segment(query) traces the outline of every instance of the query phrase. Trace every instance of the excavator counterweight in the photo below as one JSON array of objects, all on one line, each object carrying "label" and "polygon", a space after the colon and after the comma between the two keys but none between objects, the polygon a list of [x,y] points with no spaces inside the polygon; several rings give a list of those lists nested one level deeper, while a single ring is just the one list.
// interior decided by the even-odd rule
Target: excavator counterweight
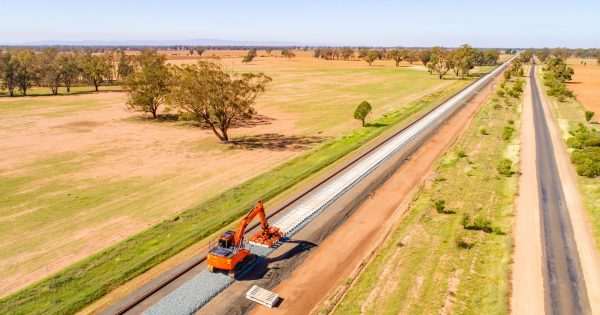
[{"label": "excavator counterweight", "polygon": [[267,247],[271,247],[279,241],[283,234],[278,228],[269,226],[264,211],[263,203],[260,199],[249,213],[240,221],[236,230],[223,233],[214,243],[209,243],[209,250],[207,258],[208,270],[212,272],[219,270],[227,271],[230,277],[234,277],[247,265],[255,259],[255,257],[246,246],[244,242],[244,236],[246,228],[255,216],[259,216],[261,225],[256,233],[249,239],[249,243],[256,245]]}]

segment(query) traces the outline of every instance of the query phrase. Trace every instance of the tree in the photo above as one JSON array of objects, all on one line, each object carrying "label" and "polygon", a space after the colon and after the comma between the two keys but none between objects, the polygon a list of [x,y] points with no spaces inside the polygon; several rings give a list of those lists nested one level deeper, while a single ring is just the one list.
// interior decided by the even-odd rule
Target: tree
[{"label": "tree", "polygon": [[204,46],[196,46],[194,49],[197,53],[200,58],[201,56],[206,50]]},{"label": "tree", "polygon": [[191,113],[196,120],[207,125],[224,144],[229,141],[228,131],[232,124],[251,118],[256,112],[253,106],[256,100],[265,90],[271,78],[261,73],[230,74],[224,71],[221,65],[207,62],[200,62],[196,65],[188,65],[174,69],[174,82],[178,83],[173,85],[172,91],[169,95],[169,102],[184,111]]},{"label": "tree", "polygon": [[427,67],[430,68],[431,66],[432,71],[438,73],[439,79],[443,79],[443,77],[450,69],[449,55],[448,51],[440,47],[433,47],[431,51],[431,55],[430,60],[431,65]]},{"label": "tree", "polygon": [[15,56],[11,50],[8,50],[0,54],[0,80],[2,83],[2,87],[8,90],[10,97],[14,96],[14,91],[17,87],[17,80],[16,76],[17,68],[17,61]]},{"label": "tree", "polygon": [[464,77],[468,75],[470,69],[474,67],[477,61],[478,51],[470,46],[466,44],[450,52],[449,61],[450,61],[449,65],[454,71],[456,76]]},{"label": "tree", "polygon": [[423,64],[425,67],[430,62],[431,56],[432,55],[431,50],[420,50],[418,53],[418,57],[419,59]]},{"label": "tree", "polygon": [[27,90],[32,86],[33,82],[37,79],[36,76],[37,71],[36,66],[35,54],[32,50],[29,49],[17,51],[16,56],[16,67],[15,78],[18,88],[24,96],[27,95]]},{"label": "tree", "polygon": [[39,75],[42,85],[50,87],[51,91],[53,95],[57,95],[61,83],[62,77],[61,63],[59,62],[58,53],[55,48],[45,48],[39,57]]},{"label": "tree", "polygon": [[242,62],[247,64],[247,63],[251,62],[254,58],[256,56],[249,54],[245,56],[244,56],[242,60]]},{"label": "tree", "polygon": [[370,104],[366,101],[364,101],[359,104],[354,113],[354,119],[361,120],[363,128],[365,125],[365,120],[368,114],[372,112],[372,108]]},{"label": "tree", "polygon": [[271,55],[273,49],[272,48],[269,48],[265,49],[265,50],[268,56],[272,56]]},{"label": "tree", "polygon": [[349,60],[354,58],[354,50],[350,48],[346,47],[344,48],[342,48],[341,51],[342,58],[345,60]]},{"label": "tree", "polygon": [[63,83],[68,93],[70,93],[73,82],[80,75],[81,71],[78,61],[77,55],[73,54],[65,54],[59,58],[61,77]]},{"label": "tree", "polygon": [[590,122],[593,118],[595,114],[593,111],[587,111],[586,109],[585,114],[585,118],[587,122]]},{"label": "tree", "polygon": [[404,54],[401,50],[397,49],[395,49],[388,52],[388,57],[393,60],[395,61],[396,68],[397,66],[398,68],[400,63],[404,58]]},{"label": "tree", "polygon": [[417,51],[415,50],[405,50],[405,60],[411,64],[414,62],[419,60]]},{"label": "tree", "polygon": [[125,80],[127,76],[134,72],[133,56],[128,56],[124,51],[120,51],[119,55],[119,59],[117,67],[118,78],[123,81]]},{"label": "tree", "polygon": [[284,49],[281,51],[281,55],[289,59],[294,58],[296,57],[295,53],[292,50]]},{"label": "tree", "polygon": [[105,58],[101,57],[103,56],[94,55],[89,52],[83,56],[82,67],[84,75],[95,87],[95,91],[98,92],[98,86],[104,82],[104,78],[110,70],[109,66]]},{"label": "tree", "polygon": [[127,76],[124,83],[124,87],[128,94],[127,106],[129,110],[151,113],[154,119],[156,119],[158,109],[164,102],[170,91],[170,81],[171,77],[168,65],[166,63],[166,56],[157,54],[157,52],[152,50],[144,50],[136,59],[139,70]]},{"label": "tree", "polygon": [[370,50],[363,58],[369,65],[370,66],[371,66],[373,62],[379,58],[379,52],[376,50]]}]

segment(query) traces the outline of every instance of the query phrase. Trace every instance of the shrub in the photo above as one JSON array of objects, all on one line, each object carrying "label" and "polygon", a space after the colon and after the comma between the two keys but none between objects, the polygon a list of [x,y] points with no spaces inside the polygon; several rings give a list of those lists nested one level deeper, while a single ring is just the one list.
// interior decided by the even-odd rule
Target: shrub
[{"label": "shrub", "polygon": [[445,200],[439,199],[441,200],[435,200],[434,202],[434,206],[435,208],[438,213],[443,213],[445,209]]},{"label": "shrub", "polygon": [[513,119],[509,119],[511,120],[508,120],[508,124],[510,125],[514,125],[514,123],[515,123]]},{"label": "shrub", "polygon": [[504,89],[498,89],[496,92],[497,95],[500,96],[504,96],[505,94],[505,93]]},{"label": "shrub", "polygon": [[456,149],[456,155],[458,158],[462,158],[467,157],[467,155],[464,148],[462,147]]},{"label": "shrub", "polygon": [[582,149],[575,150],[571,155],[571,159],[572,163],[576,166],[577,173],[581,176],[585,176],[589,177],[600,176],[600,146],[591,146],[589,147],[585,147]]},{"label": "shrub", "polygon": [[475,230],[480,230],[489,233],[493,232],[493,228],[494,228],[490,220],[481,216],[477,216],[473,221],[473,224],[468,228]]},{"label": "shrub", "polygon": [[524,82],[525,81],[521,79],[517,79],[512,89],[512,90],[521,93],[519,92],[523,92]]},{"label": "shrub", "polygon": [[471,217],[472,216],[468,213],[463,213],[463,215],[461,219],[461,224],[463,227],[463,228],[467,229],[470,223]]},{"label": "shrub", "polygon": [[502,106],[498,103],[494,103],[493,108],[493,109],[498,110],[502,109]]},{"label": "shrub", "polygon": [[485,135],[489,135],[489,134],[486,128],[484,127],[480,127],[479,130],[480,134]]},{"label": "shrub", "polygon": [[458,247],[456,248],[465,249],[470,249],[474,245],[468,242],[467,241],[463,233],[457,233],[454,238],[455,244]]},{"label": "shrub", "polygon": [[497,170],[501,175],[508,176],[512,175],[512,162],[510,159],[506,158],[501,158],[496,164],[496,168]]},{"label": "shrub", "polygon": [[585,117],[586,121],[590,122],[594,116],[595,113],[592,111],[585,111]]},{"label": "shrub", "polygon": [[507,125],[509,126],[505,126],[503,130],[502,135],[503,140],[507,141],[511,139],[513,134],[515,130],[515,128],[511,125]]},{"label": "shrub", "polygon": [[570,148],[581,149],[585,147],[592,146],[600,146],[600,134],[594,129],[589,129],[585,127],[581,122],[577,129],[569,131],[571,135],[567,140],[567,144]]}]

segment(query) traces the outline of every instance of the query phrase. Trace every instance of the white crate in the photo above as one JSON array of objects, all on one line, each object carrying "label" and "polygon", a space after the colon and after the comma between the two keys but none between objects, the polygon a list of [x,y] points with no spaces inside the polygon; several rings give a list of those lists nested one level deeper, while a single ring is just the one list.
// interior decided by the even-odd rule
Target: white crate
[{"label": "white crate", "polygon": [[264,289],[254,284],[246,293],[246,298],[250,300],[265,306],[272,308],[279,300],[279,296],[271,291]]}]

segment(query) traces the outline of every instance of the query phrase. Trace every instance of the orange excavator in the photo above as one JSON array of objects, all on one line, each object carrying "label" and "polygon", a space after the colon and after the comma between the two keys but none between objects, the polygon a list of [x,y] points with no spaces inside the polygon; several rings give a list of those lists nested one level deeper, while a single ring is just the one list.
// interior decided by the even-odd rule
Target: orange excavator
[{"label": "orange excavator", "polygon": [[223,233],[217,240],[209,245],[209,251],[207,257],[208,271],[215,272],[220,270],[228,272],[229,277],[233,278],[256,258],[250,251],[244,241],[244,237],[245,231],[249,223],[258,215],[260,219],[261,228],[249,239],[249,243],[267,247],[272,247],[284,235],[278,228],[269,226],[265,216],[262,200],[259,200],[249,213],[240,221],[236,230]]}]

